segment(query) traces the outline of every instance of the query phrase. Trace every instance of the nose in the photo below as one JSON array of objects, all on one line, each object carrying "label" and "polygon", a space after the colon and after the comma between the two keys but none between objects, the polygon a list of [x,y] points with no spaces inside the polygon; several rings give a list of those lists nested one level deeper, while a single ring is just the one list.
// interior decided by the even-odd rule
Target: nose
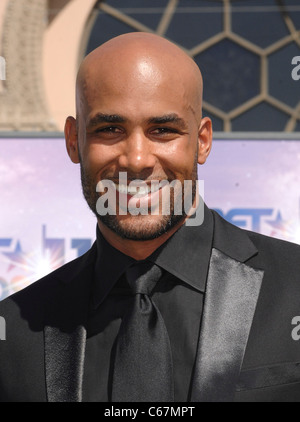
[{"label": "nose", "polygon": [[124,148],[119,158],[119,164],[120,168],[124,169],[130,172],[137,174],[147,169],[151,169],[155,166],[156,160],[154,153],[154,143],[144,134],[142,130],[138,130],[128,136],[124,144]]}]

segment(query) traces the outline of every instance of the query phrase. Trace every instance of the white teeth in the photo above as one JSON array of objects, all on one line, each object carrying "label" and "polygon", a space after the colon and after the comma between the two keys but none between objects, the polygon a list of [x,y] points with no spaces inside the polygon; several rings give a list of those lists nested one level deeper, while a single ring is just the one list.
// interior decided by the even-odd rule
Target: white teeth
[{"label": "white teeth", "polygon": [[137,193],[137,189],[136,187],[132,187],[128,186],[127,189],[127,193],[131,195],[133,195]]},{"label": "white teeth", "polygon": [[[141,195],[147,195],[150,191],[150,187],[149,189],[147,185],[147,188],[146,186],[144,187],[139,187],[138,194]],[[137,191],[136,187],[135,189],[134,187],[135,191]]]},{"label": "white teeth", "polygon": [[158,183],[153,183],[155,184],[151,184],[151,193],[158,191],[160,188],[160,184]]},{"label": "white teeth", "polygon": [[135,194],[144,195],[148,195],[146,194],[157,192],[162,186],[158,183],[151,183],[151,186],[147,185],[143,186],[133,186],[121,184],[116,184],[116,190],[120,193],[124,194],[137,195]]},{"label": "white teeth", "polygon": [[127,185],[122,185],[116,184],[116,190],[120,192],[120,193],[127,194]]},{"label": "white teeth", "polygon": [[127,194],[127,193],[133,196],[133,195],[137,194],[144,195],[148,194],[150,191],[150,187],[146,186],[145,187],[141,186],[134,186],[120,185],[116,184],[116,190],[123,194]]}]

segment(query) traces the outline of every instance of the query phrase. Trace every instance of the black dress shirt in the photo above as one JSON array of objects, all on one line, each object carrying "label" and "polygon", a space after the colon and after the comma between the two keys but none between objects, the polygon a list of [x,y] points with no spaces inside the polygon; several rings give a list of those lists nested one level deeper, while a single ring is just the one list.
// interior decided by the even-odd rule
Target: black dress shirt
[{"label": "black dress shirt", "polygon": [[[213,234],[213,218],[210,211],[206,207],[204,222],[201,226],[183,226],[169,239],[146,259],[158,265],[164,270],[164,274],[155,287],[152,294],[152,299],[163,316],[170,340],[173,358],[175,402],[185,402],[189,400],[190,388],[195,360],[202,314],[204,295],[208,268],[211,251]],[[95,279],[93,284],[88,322],[83,388],[83,401],[94,402],[107,402],[111,400],[111,390],[112,368],[114,357],[114,346],[123,315],[131,304],[133,296],[124,275],[126,268],[136,260],[111,247],[97,229],[97,244],[98,252],[95,270]]]}]

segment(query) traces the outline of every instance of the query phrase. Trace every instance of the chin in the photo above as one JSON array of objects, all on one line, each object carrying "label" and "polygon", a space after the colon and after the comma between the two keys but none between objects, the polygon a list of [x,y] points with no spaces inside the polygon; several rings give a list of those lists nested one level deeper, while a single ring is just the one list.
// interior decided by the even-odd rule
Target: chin
[{"label": "chin", "polygon": [[99,219],[106,226],[122,238],[130,240],[143,241],[152,240],[157,238],[166,233],[179,223],[180,221],[184,219],[184,216],[176,216],[146,215],[130,216],[103,216]]}]

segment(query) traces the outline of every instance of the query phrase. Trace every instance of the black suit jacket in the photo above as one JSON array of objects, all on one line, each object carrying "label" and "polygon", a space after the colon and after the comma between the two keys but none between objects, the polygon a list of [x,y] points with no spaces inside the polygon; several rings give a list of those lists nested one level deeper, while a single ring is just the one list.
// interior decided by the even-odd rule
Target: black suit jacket
[{"label": "black suit jacket", "polygon": [[[203,315],[192,386],[192,401],[300,401],[300,342],[292,339],[293,318],[300,315],[300,246],[242,230],[226,222],[214,211],[214,236],[208,275]],[[96,256],[96,244],[90,251],[21,291],[0,302],[0,315],[6,319],[6,340],[0,342],[0,401],[81,401],[89,294]]]}]

